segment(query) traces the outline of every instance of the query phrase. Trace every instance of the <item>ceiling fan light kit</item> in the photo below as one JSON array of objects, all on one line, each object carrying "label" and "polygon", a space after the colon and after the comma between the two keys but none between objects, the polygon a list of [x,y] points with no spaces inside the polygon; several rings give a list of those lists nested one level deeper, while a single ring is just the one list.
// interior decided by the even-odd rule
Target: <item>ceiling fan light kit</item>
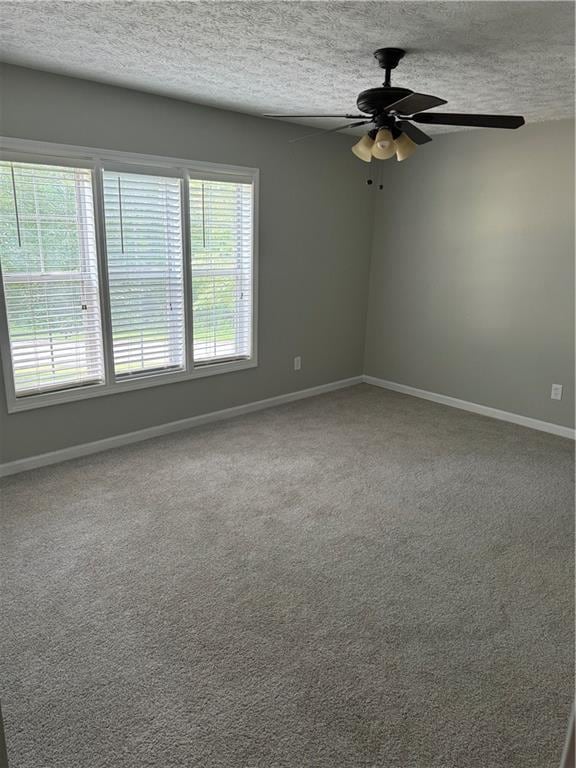
[{"label": "ceiling fan light kit", "polygon": [[372,151],[376,134],[376,130],[374,129],[363,136],[350,150],[360,159],[368,163],[372,161]]},{"label": "ceiling fan light kit", "polygon": [[[414,123],[438,125],[514,129],[521,127],[525,122],[523,116],[444,113],[426,111],[447,103],[444,99],[431,95],[418,93],[406,88],[391,87],[391,72],[406,54],[404,49],[385,47],[375,51],[374,56],[385,73],[383,86],[362,91],[357,98],[357,108],[363,114],[327,115],[292,115],[292,117],[339,117],[359,121],[301,137],[292,141],[309,138],[371,123],[375,126],[351,148],[354,155],[368,164],[374,159],[381,160],[389,159],[395,155],[400,162],[412,155],[420,145],[430,142],[431,138]],[[265,115],[269,117],[290,117],[290,115]],[[373,181],[368,178],[368,185]]]},{"label": "ceiling fan light kit", "polygon": [[417,150],[417,145],[403,132],[400,137],[395,142],[395,151],[398,161],[403,161],[412,155]]},{"label": "ceiling fan light kit", "polygon": [[385,160],[391,158],[396,153],[395,145],[395,141],[391,131],[387,128],[382,127],[378,131],[372,150],[373,157],[379,160]]}]

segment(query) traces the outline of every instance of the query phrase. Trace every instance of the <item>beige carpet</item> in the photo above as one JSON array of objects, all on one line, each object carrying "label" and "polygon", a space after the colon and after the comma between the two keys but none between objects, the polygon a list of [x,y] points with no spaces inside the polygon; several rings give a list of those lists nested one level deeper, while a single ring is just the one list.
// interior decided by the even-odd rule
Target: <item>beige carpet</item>
[{"label": "beige carpet", "polygon": [[2,482],[2,693],[10,768],[558,768],[570,706],[572,678],[573,444],[566,440],[363,385],[350,389],[9,478]]}]

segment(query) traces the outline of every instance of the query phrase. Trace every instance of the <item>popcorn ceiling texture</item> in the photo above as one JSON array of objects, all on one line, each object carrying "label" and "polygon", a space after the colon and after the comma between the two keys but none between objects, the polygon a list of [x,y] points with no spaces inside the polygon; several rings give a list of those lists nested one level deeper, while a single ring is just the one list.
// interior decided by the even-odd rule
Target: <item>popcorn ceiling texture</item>
[{"label": "popcorn ceiling texture", "polygon": [[[529,122],[574,116],[574,4],[566,2],[62,2],[0,2],[2,59],[16,64],[149,91],[219,107],[256,114],[267,112],[343,113],[355,110],[356,95],[363,89],[378,86],[384,78],[371,54],[376,48],[387,45],[405,47],[409,53],[394,74],[393,83],[448,99],[449,111],[524,114]],[[302,121],[320,127],[337,125],[333,120]]]}]

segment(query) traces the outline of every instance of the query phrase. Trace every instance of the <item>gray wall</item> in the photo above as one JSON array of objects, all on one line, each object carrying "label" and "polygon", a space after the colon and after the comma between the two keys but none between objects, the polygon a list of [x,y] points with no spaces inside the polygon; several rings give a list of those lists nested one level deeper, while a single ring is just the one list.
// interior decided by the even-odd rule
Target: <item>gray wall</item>
[{"label": "gray wall", "polygon": [[[360,374],[371,375],[560,424],[573,426],[574,351],[574,174],[573,121],[531,125],[514,132],[478,131],[438,136],[406,163],[388,162],[384,168],[386,191],[373,195],[364,184],[365,167],[349,153],[350,137],[334,136],[290,146],[287,140],[309,129],[132,91],[6,65],[2,70],[0,134],[8,136],[259,167],[261,171],[260,226],[260,366],[256,369],[8,415],[0,378],[0,461],[9,461]],[[551,383],[564,384],[564,399],[559,402],[549,399]],[[303,355],[303,371],[292,371],[292,357]],[[367,303],[370,252],[370,289]]]},{"label": "gray wall", "polygon": [[[523,127],[516,131],[470,131],[439,136],[406,162],[386,164],[386,190],[378,196],[375,213],[365,364],[366,374],[567,426],[574,425],[574,121],[560,121]],[[563,401],[550,400],[551,383],[564,384]]]},{"label": "gray wall", "polygon": [[[260,221],[260,280],[259,367],[255,369],[7,415],[4,392],[0,381],[0,462],[12,460],[361,374],[363,360],[372,199],[364,182],[364,170],[349,150],[351,137],[334,136],[291,145],[286,141],[311,129],[213,109],[138,92],[5,65],[2,76],[0,133],[6,136],[163,155],[257,167],[261,169]],[[301,372],[292,371],[292,358],[299,354],[304,359]]]}]

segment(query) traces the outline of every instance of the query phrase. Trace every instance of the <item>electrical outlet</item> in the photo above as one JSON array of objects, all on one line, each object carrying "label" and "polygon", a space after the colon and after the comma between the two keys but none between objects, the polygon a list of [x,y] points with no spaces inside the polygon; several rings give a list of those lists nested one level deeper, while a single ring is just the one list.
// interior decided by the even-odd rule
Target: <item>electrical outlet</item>
[{"label": "electrical outlet", "polygon": [[551,396],[550,394],[551,399],[560,400],[562,399],[562,395],[563,385],[557,384],[553,384],[551,390]]},{"label": "electrical outlet", "polygon": [[297,371],[301,370],[302,359],[301,356],[297,356],[295,357],[294,358],[294,370]]}]

